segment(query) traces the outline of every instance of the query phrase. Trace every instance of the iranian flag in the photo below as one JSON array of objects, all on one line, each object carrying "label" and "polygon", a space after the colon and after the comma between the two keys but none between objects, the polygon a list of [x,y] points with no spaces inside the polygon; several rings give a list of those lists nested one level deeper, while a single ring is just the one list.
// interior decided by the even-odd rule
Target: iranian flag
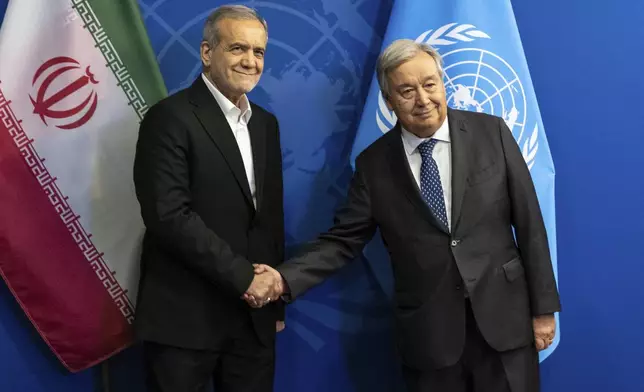
[{"label": "iranian flag", "polygon": [[71,371],[78,371],[96,364],[128,346],[132,341],[132,322],[138,282],[138,264],[143,227],[132,179],[133,163],[139,123],[147,108],[164,96],[166,92],[135,0],[10,0],[0,31],[0,274],[36,329],[62,363]]}]

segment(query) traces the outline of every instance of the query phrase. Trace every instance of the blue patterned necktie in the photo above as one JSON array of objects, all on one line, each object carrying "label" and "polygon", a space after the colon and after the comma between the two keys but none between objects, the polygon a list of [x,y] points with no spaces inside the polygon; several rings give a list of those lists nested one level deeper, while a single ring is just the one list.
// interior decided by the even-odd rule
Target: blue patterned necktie
[{"label": "blue patterned necktie", "polygon": [[420,174],[420,182],[421,194],[424,200],[436,218],[449,230],[449,226],[446,211],[444,196],[437,164],[432,156],[432,152],[437,142],[437,139],[430,139],[417,146],[422,158]]}]

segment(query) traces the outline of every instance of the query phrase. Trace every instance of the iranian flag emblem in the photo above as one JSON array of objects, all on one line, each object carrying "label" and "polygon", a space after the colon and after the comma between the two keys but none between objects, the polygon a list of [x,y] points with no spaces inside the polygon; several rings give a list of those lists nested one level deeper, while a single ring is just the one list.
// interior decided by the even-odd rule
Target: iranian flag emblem
[{"label": "iranian flag emblem", "polygon": [[132,182],[132,170],[139,123],[148,107],[163,97],[166,92],[135,1],[49,0],[10,0],[0,31],[0,274],[37,330],[63,364],[72,371],[82,371],[130,345],[138,279],[139,248],[144,229]]}]

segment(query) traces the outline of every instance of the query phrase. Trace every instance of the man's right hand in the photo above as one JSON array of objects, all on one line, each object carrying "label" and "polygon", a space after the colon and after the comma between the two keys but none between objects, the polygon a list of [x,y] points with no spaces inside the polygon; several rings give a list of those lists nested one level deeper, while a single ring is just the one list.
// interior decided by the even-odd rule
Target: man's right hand
[{"label": "man's right hand", "polygon": [[252,307],[259,308],[269,303],[278,299],[284,292],[284,283],[281,274],[271,267],[263,264],[253,264],[255,273],[255,275],[251,284],[242,298]]}]

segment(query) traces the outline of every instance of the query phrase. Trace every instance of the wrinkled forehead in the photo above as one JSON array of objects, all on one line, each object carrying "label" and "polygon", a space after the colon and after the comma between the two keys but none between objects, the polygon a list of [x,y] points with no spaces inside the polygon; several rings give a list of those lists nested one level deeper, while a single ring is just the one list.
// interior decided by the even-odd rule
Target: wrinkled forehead
[{"label": "wrinkled forehead", "polygon": [[388,77],[391,84],[395,87],[402,85],[424,83],[429,80],[439,81],[441,79],[440,72],[433,57],[418,58],[418,56],[401,64],[389,72]]},{"label": "wrinkled forehead", "polygon": [[255,47],[265,48],[267,41],[267,35],[263,25],[258,20],[244,19],[236,19],[226,18],[217,22],[217,30],[219,35],[219,39],[223,42],[229,43],[237,42],[251,45]]}]

